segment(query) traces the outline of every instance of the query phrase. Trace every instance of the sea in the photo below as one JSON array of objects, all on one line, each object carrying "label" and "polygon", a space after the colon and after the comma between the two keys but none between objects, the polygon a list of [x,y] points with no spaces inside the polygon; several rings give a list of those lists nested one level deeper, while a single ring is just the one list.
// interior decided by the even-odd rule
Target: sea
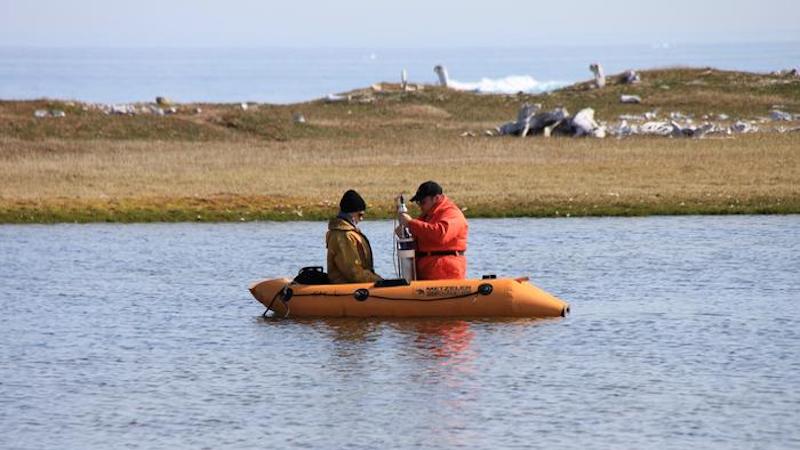
[{"label": "sea", "polygon": [[0,99],[65,99],[99,103],[116,103],[151,101],[158,95],[179,102],[242,102],[289,103],[302,102],[382,82],[398,82],[404,69],[411,83],[437,83],[434,66],[443,65],[447,70],[454,88],[487,93],[543,92],[593,77],[587,67],[597,61],[608,75],[626,70],[671,67],[710,67],[763,73],[794,68],[800,66],[800,42],[690,44],[662,43],[624,45],[402,49],[392,48],[32,48],[0,47]]}]

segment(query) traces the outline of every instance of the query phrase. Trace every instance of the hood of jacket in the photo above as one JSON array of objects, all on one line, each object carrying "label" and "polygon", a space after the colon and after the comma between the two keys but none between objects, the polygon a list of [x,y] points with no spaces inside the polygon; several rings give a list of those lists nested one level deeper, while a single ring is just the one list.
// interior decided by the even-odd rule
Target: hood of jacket
[{"label": "hood of jacket", "polygon": [[434,217],[449,209],[455,209],[460,211],[460,208],[451,200],[446,195],[442,194],[442,197],[440,201],[432,207],[428,214],[423,214],[418,218],[425,220],[429,220]]},{"label": "hood of jacket", "polygon": [[348,221],[339,217],[336,217],[329,220],[328,229],[332,231],[343,231],[345,232],[350,231],[361,232],[358,228]]}]

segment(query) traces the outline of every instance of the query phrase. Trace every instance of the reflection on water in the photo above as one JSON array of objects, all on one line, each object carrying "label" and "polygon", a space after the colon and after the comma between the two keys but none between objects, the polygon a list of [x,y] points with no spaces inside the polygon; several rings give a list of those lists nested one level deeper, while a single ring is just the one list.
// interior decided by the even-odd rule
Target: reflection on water
[{"label": "reflection on water", "polygon": [[[470,275],[531,276],[532,282],[572,303],[573,314],[566,319],[463,320],[261,319],[263,308],[245,290],[251,281],[293,274],[300,267],[324,260],[324,223],[193,224],[12,226],[0,229],[0,448],[241,448],[264,447],[341,448],[650,448],[798,448],[800,364],[796,349],[800,347],[800,217],[779,216],[529,220],[471,220]],[[391,274],[391,222],[367,222],[365,228],[372,241],[378,273]],[[306,251],[308,236],[320,236],[319,246]]]},{"label": "reflection on water", "polygon": [[440,358],[443,365],[453,365],[458,366],[467,361],[474,358],[474,352],[470,347],[474,334],[470,329],[469,323],[462,321],[440,322],[429,322],[425,321],[414,325],[416,333],[415,348],[436,358]]},{"label": "reflection on water", "polygon": [[[345,318],[330,318],[328,319],[290,319],[297,325],[301,324],[326,335],[333,343],[336,356],[342,358],[357,357],[370,350],[383,335],[389,333],[402,339],[401,345],[405,348],[404,352],[412,353],[419,358],[436,360],[440,365],[457,367],[467,363],[475,357],[475,351],[471,346],[474,335],[469,321],[448,319],[406,319],[396,320]],[[269,317],[261,319],[266,326],[282,327],[287,319]],[[500,319],[495,322],[501,323],[506,321]]]}]

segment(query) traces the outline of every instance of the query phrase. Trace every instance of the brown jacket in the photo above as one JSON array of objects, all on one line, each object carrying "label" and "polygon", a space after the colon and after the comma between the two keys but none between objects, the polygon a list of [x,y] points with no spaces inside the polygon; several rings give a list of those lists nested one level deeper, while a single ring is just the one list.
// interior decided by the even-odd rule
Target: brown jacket
[{"label": "brown jacket", "polygon": [[330,220],[329,225],[329,230],[326,235],[327,259],[328,276],[331,282],[335,284],[369,282],[381,279],[373,270],[373,262],[371,246],[366,236],[361,233],[359,229],[344,219],[338,217]]}]

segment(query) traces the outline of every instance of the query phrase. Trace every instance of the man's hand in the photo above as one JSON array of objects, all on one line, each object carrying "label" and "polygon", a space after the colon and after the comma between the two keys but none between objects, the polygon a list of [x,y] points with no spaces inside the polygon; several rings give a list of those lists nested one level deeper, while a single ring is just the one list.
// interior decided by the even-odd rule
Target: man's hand
[{"label": "man's hand", "polygon": [[401,225],[406,225],[412,220],[414,220],[412,218],[409,214],[405,213],[402,213],[397,216]]}]

